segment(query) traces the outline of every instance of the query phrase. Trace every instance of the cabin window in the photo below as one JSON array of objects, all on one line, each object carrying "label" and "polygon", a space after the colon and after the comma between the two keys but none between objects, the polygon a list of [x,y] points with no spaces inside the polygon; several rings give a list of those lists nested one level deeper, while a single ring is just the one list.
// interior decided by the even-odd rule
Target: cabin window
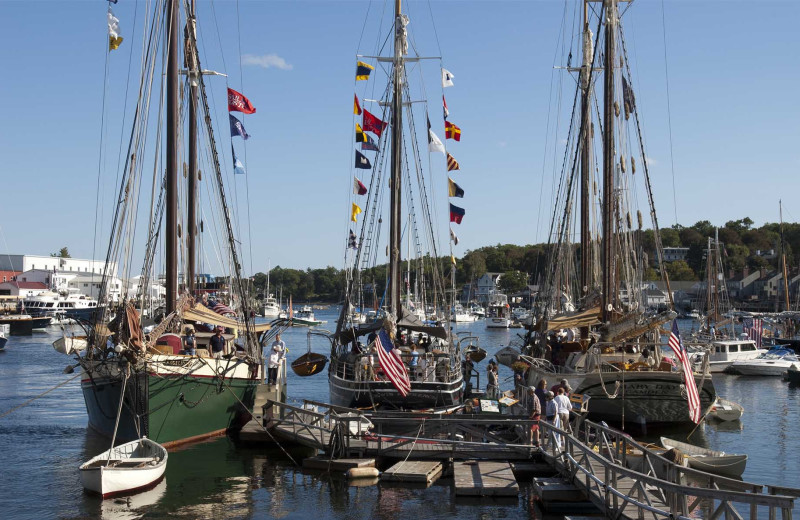
[{"label": "cabin window", "polygon": [[729,352],[739,352],[739,345],[730,345],[729,348]]},{"label": "cabin window", "polygon": [[88,283],[84,283],[83,286],[84,287],[88,287]]},{"label": "cabin window", "polygon": [[723,349],[721,348],[723,347],[717,346],[715,348],[715,352],[717,353],[721,353]]},{"label": "cabin window", "polygon": [[742,351],[752,351],[756,350],[755,346],[751,344],[743,344],[741,350]]}]

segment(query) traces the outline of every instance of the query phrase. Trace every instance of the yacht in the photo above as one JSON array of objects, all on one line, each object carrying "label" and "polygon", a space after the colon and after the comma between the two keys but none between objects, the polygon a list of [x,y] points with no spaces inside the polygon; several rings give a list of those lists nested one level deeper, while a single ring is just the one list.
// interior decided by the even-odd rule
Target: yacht
[{"label": "yacht", "polygon": [[774,348],[762,354],[754,359],[735,361],[728,368],[727,372],[740,375],[765,376],[783,376],[792,365],[800,365],[800,361],[797,356],[792,350],[783,348]]},{"label": "yacht", "polygon": [[67,292],[48,292],[26,298],[23,301],[26,312],[34,317],[46,317],[59,319],[67,318],[90,320],[98,307],[98,302],[92,298],[79,293],[77,289],[72,288]]},{"label": "yacht", "polygon": [[473,322],[477,320],[476,316],[470,312],[465,311],[461,304],[459,302],[453,306],[451,314],[451,318],[453,322],[460,323],[466,323]]},{"label": "yacht", "polygon": [[[755,341],[748,339],[741,339],[739,340],[726,340],[712,341],[705,352],[709,359],[709,371],[712,373],[719,373],[723,372],[727,369],[736,361],[743,361],[756,359],[768,350],[757,348]],[[696,356],[696,368],[699,369],[701,365],[703,355]]]},{"label": "yacht", "polygon": [[279,318],[282,311],[278,303],[273,294],[269,294],[267,298],[264,300],[264,304],[262,313],[265,318]]},{"label": "yacht", "polygon": [[474,303],[470,305],[470,311],[476,318],[481,319],[485,318],[486,312],[484,308],[476,303]]},{"label": "yacht", "polygon": [[511,312],[508,304],[506,295],[502,294],[496,294],[491,296],[488,305],[488,309],[486,317],[486,328],[508,328],[511,323]]}]

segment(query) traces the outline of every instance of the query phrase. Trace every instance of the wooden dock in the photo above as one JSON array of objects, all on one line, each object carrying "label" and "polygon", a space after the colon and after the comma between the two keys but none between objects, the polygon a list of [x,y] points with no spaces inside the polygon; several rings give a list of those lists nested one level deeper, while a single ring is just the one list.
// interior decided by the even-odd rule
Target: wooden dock
[{"label": "wooden dock", "polygon": [[457,462],[453,465],[456,496],[483,496],[516,497],[519,493],[519,487],[512,470],[511,464],[507,462],[479,461],[467,461],[463,462]]},{"label": "wooden dock", "polygon": [[412,482],[430,484],[439,478],[442,474],[443,466],[441,462],[435,461],[405,460],[397,463],[384,472],[381,476],[382,481]]},{"label": "wooden dock", "polygon": [[350,469],[355,468],[375,468],[375,460],[370,458],[368,459],[331,459],[327,457],[310,457],[303,460],[303,468],[330,471],[345,472]]}]

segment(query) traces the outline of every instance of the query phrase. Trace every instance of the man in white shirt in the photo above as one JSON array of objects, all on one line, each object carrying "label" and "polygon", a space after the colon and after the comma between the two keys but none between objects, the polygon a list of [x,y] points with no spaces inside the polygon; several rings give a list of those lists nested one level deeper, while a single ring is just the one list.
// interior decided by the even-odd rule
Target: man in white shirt
[{"label": "man in white shirt", "polygon": [[571,433],[570,422],[570,416],[571,404],[569,398],[567,397],[563,388],[559,388],[557,394],[554,398],[554,402],[556,406],[556,411],[560,419],[562,429],[570,433]]},{"label": "man in white shirt", "polygon": [[286,350],[286,345],[281,339],[281,335],[277,334],[275,340],[272,345],[268,365],[268,384],[275,385],[277,382],[278,369],[282,360],[285,356]]}]

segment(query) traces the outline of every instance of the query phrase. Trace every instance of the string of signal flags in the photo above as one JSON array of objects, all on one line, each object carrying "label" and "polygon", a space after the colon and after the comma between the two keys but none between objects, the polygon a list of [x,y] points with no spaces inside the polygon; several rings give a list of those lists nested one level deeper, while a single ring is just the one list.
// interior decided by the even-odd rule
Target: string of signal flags
[{"label": "string of signal flags", "polygon": [[[355,149],[355,169],[371,169],[372,165],[369,159],[362,151],[378,151],[378,144],[368,132],[374,134],[378,140],[388,124],[361,106],[357,93],[354,97],[354,115],[362,116],[361,123],[355,123],[355,142],[360,144],[361,151]],[[430,119],[427,117],[428,143],[429,152],[439,152],[446,156],[447,172],[460,171],[460,164],[446,149],[443,143],[432,129]],[[444,94],[442,100],[442,110],[444,122],[445,138],[460,142],[462,133],[461,128],[448,120],[450,113]],[[362,61],[357,61],[355,77],[356,81],[368,80],[375,67]],[[461,224],[465,214],[465,209],[449,203],[450,223]],[[452,198],[463,198],[465,192],[448,174],[448,196]],[[454,87],[454,76],[449,70],[441,68],[442,88]],[[354,175],[353,191],[354,195],[363,196],[367,194],[367,187]],[[351,211],[351,222],[357,223],[362,209],[356,202],[352,202]],[[357,249],[358,245],[353,229],[349,230],[348,244],[349,248]],[[450,239],[454,245],[458,245],[458,237],[450,226]],[[451,261],[455,266],[455,257],[451,254]]]}]

